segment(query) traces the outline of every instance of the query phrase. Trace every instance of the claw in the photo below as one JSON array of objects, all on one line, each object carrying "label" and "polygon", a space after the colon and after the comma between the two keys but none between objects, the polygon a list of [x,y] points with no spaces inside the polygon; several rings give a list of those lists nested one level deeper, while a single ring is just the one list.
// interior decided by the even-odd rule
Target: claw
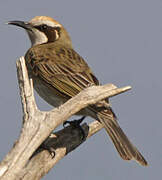
[{"label": "claw", "polygon": [[70,124],[72,122],[68,121],[66,121],[63,123],[63,127],[65,127],[66,124]]},{"label": "claw", "polygon": [[56,153],[55,154],[55,150],[51,147],[48,146],[43,143],[40,147],[43,149],[48,151],[52,158],[53,159],[54,158]]}]

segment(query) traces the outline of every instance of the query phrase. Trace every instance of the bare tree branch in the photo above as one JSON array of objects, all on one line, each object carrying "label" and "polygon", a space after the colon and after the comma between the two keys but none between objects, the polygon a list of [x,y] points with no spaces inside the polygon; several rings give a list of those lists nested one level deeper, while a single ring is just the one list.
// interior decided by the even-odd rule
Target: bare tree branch
[{"label": "bare tree branch", "polygon": [[[121,88],[118,88],[112,84],[101,86],[93,86],[88,88],[84,90],[61,106],[52,110],[49,112],[43,112],[39,110],[36,105],[33,93],[33,87],[32,80],[29,80],[24,58],[22,57],[17,62],[17,71],[20,90],[20,93],[23,110],[23,124],[20,135],[18,139],[15,143],[13,147],[0,164],[0,176],[1,180],[28,179],[34,180],[39,179],[44,175],[61,159],[67,154],[73,150],[80,145],[83,141],[77,129],[71,129],[71,127],[68,127],[56,133],[49,137],[53,130],[83,108],[91,104],[94,104],[100,100],[117,95],[124,92],[132,88],[129,86]],[[101,129],[102,125],[95,121],[89,125],[84,124],[83,128],[87,136],[85,140]],[[46,146],[47,145],[55,150],[55,155],[53,159],[46,150],[41,151],[40,145],[45,141]],[[38,153],[33,153],[36,151]]]},{"label": "bare tree branch", "polygon": [[22,180],[28,180],[28,179],[32,180],[36,180],[41,178],[41,176],[45,175],[54,165],[66,155],[72,151],[80,145],[90,137],[97,132],[102,129],[103,126],[97,121],[95,121],[88,125],[85,122],[82,126],[83,129],[86,135],[86,139],[82,140],[80,132],[76,129],[73,129],[73,128],[69,126],[51,135],[45,142],[47,146],[52,147],[55,153],[55,155],[53,159],[47,150],[43,150],[36,154],[29,162],[25,168],[23,168],[22,173],[19,177],[24,179]]}]

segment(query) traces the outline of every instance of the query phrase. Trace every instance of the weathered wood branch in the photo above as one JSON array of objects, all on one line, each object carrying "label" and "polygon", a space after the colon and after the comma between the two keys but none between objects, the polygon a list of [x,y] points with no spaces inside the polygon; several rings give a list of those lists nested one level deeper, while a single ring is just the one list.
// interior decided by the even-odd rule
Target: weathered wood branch
[{"label": "weathered wood branch", "polygon": [[[24,58],[22,57],[17,62],[17,71],[20,90],[20,93],[23,110],[23,123],[20,135],[18,139],[15,143],[13,147],[0,164],[0,180],[9,180],[28,179],[32,180],[40,179],[44,175],[61,159],[67,154],[73,150],[80,145],[83,141],[80,135],[79,130],[68,127],[55,133],[49,137],[53,130],[83,108],[91,104],[94,104],[100,100],[117,95],[132,88],[129,86],[121,88],[118,88],[112,84],[101,86],[95,86],[89,87],[81,92],[61,106],[50,111],[49,112],[41,111],[37,108],[34,97],[32,80],[29,80]],[[86,135],[86,139],[84,141],[102,128],[101,124],[95,121],[89,125],[85,124],[82,125]],[[48,151],[41,150],[40,146],[44,140],[46,145],[54,149],[55,153],[54,159],[52,158]]]}]

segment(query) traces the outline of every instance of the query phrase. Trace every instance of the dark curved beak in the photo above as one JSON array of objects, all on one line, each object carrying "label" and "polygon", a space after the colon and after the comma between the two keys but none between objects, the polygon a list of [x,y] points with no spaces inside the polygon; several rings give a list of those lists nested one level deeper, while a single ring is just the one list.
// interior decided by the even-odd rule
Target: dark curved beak
[{"label": "dark curved beak", "polygon": [[30,23],[22,21],[10,21],[5,24],[14,25],[15,25],[23,28],[27,30],[31,30],[32,29],[32,25]]}]

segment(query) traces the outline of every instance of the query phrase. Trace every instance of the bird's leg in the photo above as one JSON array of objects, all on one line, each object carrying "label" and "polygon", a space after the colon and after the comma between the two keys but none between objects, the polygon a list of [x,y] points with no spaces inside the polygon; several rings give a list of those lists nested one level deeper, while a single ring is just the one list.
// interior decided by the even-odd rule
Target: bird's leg
[{"label": "bird's leg", "polygon": [[83,129],[80,124],[82,123],[82,121],[87,117],[85,116],[84,116],[79,119],[71,121],[65,121],[63,124],[64,128],[66,124],[68,124],[72,127],[74,128],[78,128],[80,131],[82,135],[82,140],[86,139],[85,138],[85,133]]},{"label": "bird's leg", "polygon": [[[67,121],[63,123],[64,128],[66,124],[68,124],[72,127],[74,128],[78,128],[80,131],[82,135],[82,140],[86,139],[85,138],[85,133],[80,124],[82,123],[82,121],[87,117],[85,116],[84,116],[79,119],[71,121]],[[50,153],[51,157],[54,158],[55,156],[55,149],[54,148],[47,145],[49,143],[43,142],[40,146],[41,149],[46,150]]]},{"label": "bird's leg", "polygon": [[[51,146],[50,146],[46,143],[46,139],[40,146],[39,148],[44,149],[42,150],[47,150],[48,151],[52,158],[52,160],[55,156],[55,149]],[[50,137],[52,134],[49,136]]]},{"label": "bird's leg", "polygon": [[82,123],[82,121],[87,117],[85,116],[82,117],[76,120],[70,121],[65,121],[63,124],[64,128],[66,124],[67,124],[71,125],[75,127],[76,125],[76,127]]}]

